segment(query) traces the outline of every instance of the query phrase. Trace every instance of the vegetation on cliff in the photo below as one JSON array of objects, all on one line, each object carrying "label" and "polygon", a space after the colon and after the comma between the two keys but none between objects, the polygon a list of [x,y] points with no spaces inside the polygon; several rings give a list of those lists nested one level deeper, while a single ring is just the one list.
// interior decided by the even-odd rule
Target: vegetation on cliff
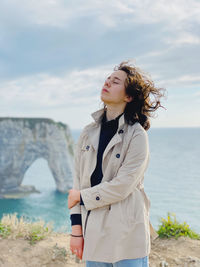
[{"label": "vegetation on cliff", "polygon": [[[15,238],[22,237],[25,239],[29,240],[32,244],[43,239],[51,233],[52,233],[53,226],[49,223],[46,225],[44,221],[32,222],[27,221],[26,219],[22,217],[18,218],[16,213],[12,214],[4,215],[0,222],[0,238]],[[200,240],[200,235],[191,229],[189,225],[185,222],[181,223],[178,222],[174,213],[169,213],[168,211],[167,218],[161,218],[161,223],[157,232],[160,238],[174,238],[176,239],[181,236],[188,237],[194,239]]]},{"label": "vegetation on cliff", "polygon": [[180,223],[177,221],[175,213],[169,213],[168,211],[167,218],[168,219],[162,218],[161,217],[161,222],[162,222],[157,232],[160,238],[170,238],[174,237],[176,239],[181,236],[189,237],[192,239],[196,239],[200,240],[200,235],[191,229],[189,225],[186,222]]},{"label": "vegetation on cliff", "polygon": [[18,218],[16,213],[9,215],[4,215],[0,222],[0,237],[5,238],[13,238],[13,239],[21,237],[22,238],[29,240],[30,243],[33,244],[43,239],[49,235],[52,231],[53,228],[51,224],[45,224],[44,221],[30,222],[29,222],[22,217]]}]

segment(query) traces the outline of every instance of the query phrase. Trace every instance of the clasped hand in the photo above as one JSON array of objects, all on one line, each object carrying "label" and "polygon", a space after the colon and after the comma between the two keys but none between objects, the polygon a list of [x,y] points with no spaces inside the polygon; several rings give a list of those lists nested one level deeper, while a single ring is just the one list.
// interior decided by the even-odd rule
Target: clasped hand
[{"label": "clasped hand", "polygon": [[80,191],[75,189],[70,189],[68,192],[68,208],[70,209],[75,206],[79,201],[80,203]]}]

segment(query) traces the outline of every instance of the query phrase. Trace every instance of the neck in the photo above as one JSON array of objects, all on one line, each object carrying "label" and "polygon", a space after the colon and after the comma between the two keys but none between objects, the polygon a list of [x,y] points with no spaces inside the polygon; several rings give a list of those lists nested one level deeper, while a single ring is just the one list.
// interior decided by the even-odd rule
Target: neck
[{"label": "neck", "polygon": [[123,106],[120,110],[119,107],[115,108],[116,107],[111,107],[107,106],[106,111],[106,115],[107,121],[115,119],[117,117],[124,112],[124,108]]}]

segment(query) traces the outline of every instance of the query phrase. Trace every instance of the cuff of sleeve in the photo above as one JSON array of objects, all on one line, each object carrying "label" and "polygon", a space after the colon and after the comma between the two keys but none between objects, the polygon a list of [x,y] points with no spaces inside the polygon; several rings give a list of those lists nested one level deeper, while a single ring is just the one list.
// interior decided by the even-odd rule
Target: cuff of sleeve
[{"label": "cuff of sleeve", "polygon": [[71,223],[72,227],[74,225],[82,225],[81,214],[72,214],[73,215],[70,215]]},{"label": "cuff of sleeve", "polygon": [[88,188],[80,190],[81,194],[86,210],[90,210],[101,207],[107,204],[103,202],[103,200],[101,196],[98,191],[94,188]]},{"label": "cuff of sleeve", "polygon": [[79,201],[77,204],[70,209],[69,208],[70,215],[75,214],[81,214],[81,210],[80,203]]}]

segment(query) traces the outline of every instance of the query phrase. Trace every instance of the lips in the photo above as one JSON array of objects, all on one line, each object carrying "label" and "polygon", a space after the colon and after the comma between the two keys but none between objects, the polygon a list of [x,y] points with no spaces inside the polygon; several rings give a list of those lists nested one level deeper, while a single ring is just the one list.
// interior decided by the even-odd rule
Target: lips
[{"label": "lips", "polygon": [[102,92],[108,92],[108,90],[104,88],[103,87]]}]

